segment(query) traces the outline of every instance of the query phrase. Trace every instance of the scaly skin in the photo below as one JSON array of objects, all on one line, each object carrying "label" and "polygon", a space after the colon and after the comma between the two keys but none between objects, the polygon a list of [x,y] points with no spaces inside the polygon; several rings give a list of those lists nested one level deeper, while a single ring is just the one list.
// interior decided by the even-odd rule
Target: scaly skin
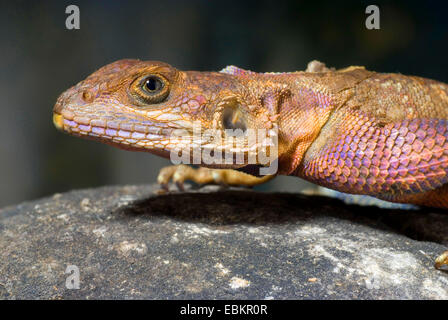
[{"label": "scaly skin", "polygon": [[[225,128],[262,129],[278,134],[278,174],[297,176],[332,189],[348,193],[370,195],[384,200],[444,208],[448,208],[448,85],[432,80],[398,74],[384,74],[367,71],[361,66],[332,71],[316,61],[309,64],[307,71],[287,73],[257,73],[230,66],[220,72],[181,71],[161,62],[130,60],[120,60],[102,68],[60,96],[54,108],[54,123],[60,129],[72,134],[89,138],[130,150],[151,152],[166,157],[182,143],[197,151],[209,148],[217,150],[232,150],[243,156],[245,162],[210,166],[221,170],[202,168],[196,171],[185,167],[179,171],[170,167],[161,171],[159,182],[165,183],[172,178],[180,183],[186,178],[202,183],[220,182],[230,184],[254,185],[269,180],[272,176],[257,178],[247,174],[265,163],[248,161],[249,156],[260,152],[262,145],[249,143],[244,137],[237,138],[234,145],[208,141],[207,146],[192,133],[193,122],[199,122],[203,129],[214,129],[223,137]],[[184,140],[171,139],[177,129],[185,129]]]}]

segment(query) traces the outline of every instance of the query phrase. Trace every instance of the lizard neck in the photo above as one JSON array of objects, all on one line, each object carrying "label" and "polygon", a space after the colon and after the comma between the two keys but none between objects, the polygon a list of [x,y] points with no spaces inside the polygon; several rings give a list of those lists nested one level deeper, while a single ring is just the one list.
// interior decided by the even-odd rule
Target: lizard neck
[{"label": "lizard neck", "polygon": [[324,91],[316,91],[316,89],[311,89],[305,85],[300,85],[291,90],[291,96],[284,103],[280,105],[279,110],[279,174],[286,175],[296,175],[295,171],[301,163],[307,150],[317,138],[322,128],[328,120],[333,112],[339,104],[336,98]]}]

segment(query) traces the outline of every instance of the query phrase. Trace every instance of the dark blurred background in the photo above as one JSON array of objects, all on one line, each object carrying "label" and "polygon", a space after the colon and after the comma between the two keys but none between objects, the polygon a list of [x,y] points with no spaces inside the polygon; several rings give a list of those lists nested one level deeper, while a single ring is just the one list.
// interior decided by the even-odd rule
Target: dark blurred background
[{"label": "dark blurred background", "polygon": [[[159,168],[170,162],[146,153],[131,153],[94,142],[68,136],[57,131],[52,125],[52,107],[59,94],[105,64],[124,58],[137,58],[145,60],[162,60],[181,69],[192,70],[219,70],[231,63],[258,72],[303,70],[310,60],[317,59],[337,68],[353,65],[364,65],[370,70],[418,75],[448,82],[448,36],[447,5],[442,2],[377,1],[337,2],[305,1],[152,1],[59,1],[2,1],[0,7],[0,207],[58,192],[108,184],[137,184],[154,182]],[[283,177],[259,188],[266,190],[298,190],[306,185],[297,178]],[[71,4],[78,4],[81,14],[81,30],[67,30],[65,26],[65,7]],[[365,9],[371,3],[380,7],[381,30],[367,30],[365,26]]]}]

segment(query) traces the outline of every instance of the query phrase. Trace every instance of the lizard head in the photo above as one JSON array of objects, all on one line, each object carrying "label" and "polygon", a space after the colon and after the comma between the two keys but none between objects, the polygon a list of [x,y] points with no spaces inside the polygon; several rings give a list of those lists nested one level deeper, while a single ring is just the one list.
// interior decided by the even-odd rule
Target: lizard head
[{"label": "lizard head", "polygon": [[[258,90],[249,90],[252,81],[227,72],[209,72],[181,71],[165,63],[152,61],[120,60],[105,66],[60,95],[53,110],[53,122],[57,128],[70,134],[98,140],[121,148],[139,151],[148,151],[164,157],[173,157],[181,161],[213,167],[240,168],[249,165],[265,165],[267,161],[275,158],[274,149],[265,144],[272,144],[275,139],[276,121],[265,108],[259,108],[260,97],[253,94]],[[260,149],[266,150],[264,159],[259,159]]]}]

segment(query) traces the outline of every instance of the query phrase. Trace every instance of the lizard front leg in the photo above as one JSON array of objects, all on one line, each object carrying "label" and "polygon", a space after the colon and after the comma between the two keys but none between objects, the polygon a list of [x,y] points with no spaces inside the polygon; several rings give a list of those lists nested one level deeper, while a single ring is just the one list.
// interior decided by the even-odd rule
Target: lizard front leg
[{"label": "lizard front leg", "polygon": [[168,190],[168,183],[172,180],[177,186],[179,190],[183,190],[183,185],[185,181],[192,181],[199,184],[214,184],[232,186],[243,186],[250,187],[264,183],[273,179],[276,175],[269,175],[258,177],[239,171],[231,169],[213,169],[201,167],[197,169],[186,165],[176,165],[164,167],[160,171],[157,180],[158,182],[164,190]]}]

